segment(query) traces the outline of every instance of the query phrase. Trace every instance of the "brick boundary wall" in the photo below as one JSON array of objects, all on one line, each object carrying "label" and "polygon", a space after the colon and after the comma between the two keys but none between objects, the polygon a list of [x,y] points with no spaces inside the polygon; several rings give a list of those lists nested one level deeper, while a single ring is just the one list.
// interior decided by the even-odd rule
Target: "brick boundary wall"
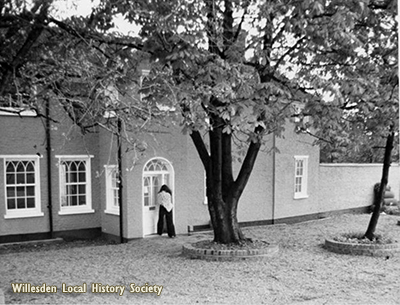
[{"label": "brick boundary wall", "polygon": [[380,244],[360,244],[339,242],[334,240],[326,239],[325,244],[326,249],[332,252],[343,254],[359,255],[372,256],[392,256],[397,253],[398,255],[400,252],[400,243]]},{"label": "brick boundary wall", "polygon": [[259,249],[237,250],[221,250],[207,249],[197,248],[191,245],[183,245],[182,250],[182,254],[187,257],[193,259],[200,259],[214,261],[229,261],[252,260],[262,260],[271,257],[275,255],[279,252],[279,244],[271,244],[266,248]]}]

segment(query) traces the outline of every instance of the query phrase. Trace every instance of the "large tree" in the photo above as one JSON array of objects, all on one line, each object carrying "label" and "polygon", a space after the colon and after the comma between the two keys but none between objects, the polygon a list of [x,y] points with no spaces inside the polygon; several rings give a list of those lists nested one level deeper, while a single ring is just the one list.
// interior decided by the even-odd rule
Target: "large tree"
[{"label": "large tree", "polygon": [[[0,32],[3,41],[14,44],[7,53],[1,55],[1,96],[19,98],[23,90],[29,98],[26,103],[34,106],[38,96],[32,88],[38,84],[63,102],[67,112],[84,130],[93,125],[111,128],[104,121],[104,110],[110,111],[133,128],[144,126],[150,119],[155,121],[169,109],[181,115],[181,123],[192,139],[206,171],[208,205],[216,243],[239,243],[245,239],[238,224],[237,207],[265,139],[269,134],[281,135],[288,118],[297,115],[300,119],[307,115],[312,116],[312,132],[308,123],[299,122],[299,128],[322,139],[326,132],[340,134],[342,120],[354,112],[364,113],[369,106],[374,113],[386,99],[374,91],[385,92],[380,60],[386,60],[385,52],[397,47],[393,29],[394,1],[341,1],[337,0],[295,1],[206,0],[136,1],[102,0],[88,18],[76,17],[61,21],[49,15],[48,1],[33,1],[34,6],[14,8],[16,1],[0,1],[1,26],[8,29]],[[116,104],[109,100],[114,88],[123,95],[138,76],[134,68],[145,58],[150,60],[152,70],[147,80],[146,99],[131,103],[121,99]],[[119,14],[141,29],[138,37],[110,34],[114,16]],[[237,150],[240,169],[235,177],[233,168]],[[377,51],[382,55],[371,61],[369,56]],[[364,115],[363,119],[372,123],[371,116]],[[388,65],[387,76],[393,71]],[[42,98],[47,96],[40,90]]]},{"label": "large tree", "polygon": [[[247,183],[264,140],[270,134],[280,135],[288,118],[294,115],[312,117],[311,123],[300,123],[300,129],[322,140],[328,134],[338,139],[346,131],[350,115],[357,113],[364,124],[371,125],[378,123],[376,129],[385,137],[397,111],[393,86],[397,86],[395,63],[392,59],[397,47],[394,1],[272,1],[204,0],[191,2],[170,1],[166,3],[160,1],[127,3],[104,1],[104,5],[112,7],[140,26],[144,47],[152,56],[154,73],[153,84],[149,97],[164,102],[181,110],[185,130],[189,133],[201,159],[206,173],[209,210],[214,231],[214,240],[221,243],[240,242],[244,237],[238,224],[237,213],[238,202]],[[234,152],[237,148],[244,154],[237,176],[233,175]],[[299,106],[304,109],[300,114],[292,109]],[[384,108],[380,116],[370,114]],[[389,107],[392,112],[390,116],[386,116]]]},{"label": "large tree", "polygon": [[313,123],[317,130],[316,134],[319,139],[323,139],[323,150],[333,150],[337,157],[347,160],[361,160],[366,157],[372,158],[383,163],[382,175],[380,181],[380,187],[374,198],[372,216],[364,236],[372,241],[376,237],[375,233],[383,201],[383,197],[389,178],[389,168],[393,158],[392,154],[393,148],[398,158],[398,147],[393,146],[398,142],[399,116],[398,49],[398,30],[396,1],[368,1],[369,13],[356,20],[352,33],[361,43],[353,51],[354,56],[348,58],[347,67],[339,70],[338,78],[333,79],[334,90],[332,102],[326,103],[309,103],[306,111],[314,118]]}]

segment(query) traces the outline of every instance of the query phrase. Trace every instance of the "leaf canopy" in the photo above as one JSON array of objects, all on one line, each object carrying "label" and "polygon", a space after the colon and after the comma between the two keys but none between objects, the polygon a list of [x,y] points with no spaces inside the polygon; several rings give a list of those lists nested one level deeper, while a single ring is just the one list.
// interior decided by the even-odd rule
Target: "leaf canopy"
[{"label": "leaf canopy", "polygon": [[[380,0],[346,1],[342,0],[292,1],[209,0],[173,1],[144,0],[136,1],[101,0],[89,16],[74,16],[64,19],[54,18],[52,1],[37,0],[33,2],[4,0],[0,7],[0,98],[2,104],[28,105],[37,109],[37,102],[50,94],[63,102],[67,113],[84,129],[104,123],[104,111],[110,111],[137,129],[150,120],[164,119],[165,109],[174,110],[168,113],[182,114],[180,120],[186,131],[208,131],[214,127],[210,118],[216,115],[222,119],[224,132],[252,142],[262,141],[264,135],[271,133],[281,134],[288,118],[297,117],[298,130],[311,132],[318,138],[339,141],[351,133],[371,133],[384,137],[391,123],[397,125],[398,108],[397,41],[396,1]],[[116,16],[122,16],[141,30],[138,37],[112,32]],[[147,60],[151,62],[151,74],[145,78],[140,77],[140,69]],[[110,90],[118,93],[118,103],[110,101]],[[139,90],[144,99],[132,92]]]}]

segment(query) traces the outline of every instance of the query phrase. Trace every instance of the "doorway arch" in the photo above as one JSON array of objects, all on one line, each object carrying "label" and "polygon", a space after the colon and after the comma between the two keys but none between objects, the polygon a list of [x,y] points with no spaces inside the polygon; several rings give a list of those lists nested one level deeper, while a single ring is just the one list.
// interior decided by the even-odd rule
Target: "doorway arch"
[{"label": "doorway arch", "polygon": [[[142,189],[143,191],[142,196],[143,218],[143,237],[158,233],[157,232],[157,225],[159,208],[157,204],[157,193],[163,184],[167,184],[172,191],[173,197],[174,195],[174,172],[172,164],[166,159],[160,157],[156,157],[149,160],[145,165],[143,169]],[[174,196],[172,201],[174,202]]]}]

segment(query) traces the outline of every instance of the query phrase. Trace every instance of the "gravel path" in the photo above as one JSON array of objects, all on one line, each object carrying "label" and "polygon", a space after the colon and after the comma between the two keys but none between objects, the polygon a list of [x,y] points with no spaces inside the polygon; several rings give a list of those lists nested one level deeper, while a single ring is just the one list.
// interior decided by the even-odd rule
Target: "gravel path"
[{"label": "gravel path", "polygon": [[[6,304],[193,304],[348,304],[400,304],[400,255],[387,258],[342,255],[329,252],[323,248],[324,238],[340,233],[362,232],[366,229],[370,215],[345,215],[322,220],[290,225],[263,226],[244,229],[246,236],[279,243],[281,247],[279,255],[266,261],[214,262],[191,260],[181,256],[182,244],[212,238],[210,233],[197,234],[190,236],[179,236],[175,239],[170,239],[164,236],[139,240],[126,244],[106,244],[99,242],[74,242],[36,247],[23,247],[18,250],[0,247],[0,288],[4,291]],[[400,241],[399,216],[381,215],[378,226],[378,233],[385,233]],[[55,285],[58,293],[14,293],[10,283],[29,283],[33,285]],[[93,282],[112,286],[123,285],[125,289],[122,297],[115,293],[93,293],[90,286]],[[63,282],[68,286],[77,286],[86,283],[88,287],[86,293],[65,293],[61,292]],[[163,286],[159,297],[156,292],[142,293],[130,293],[130,284],[142,287],[148,291]]]}]

